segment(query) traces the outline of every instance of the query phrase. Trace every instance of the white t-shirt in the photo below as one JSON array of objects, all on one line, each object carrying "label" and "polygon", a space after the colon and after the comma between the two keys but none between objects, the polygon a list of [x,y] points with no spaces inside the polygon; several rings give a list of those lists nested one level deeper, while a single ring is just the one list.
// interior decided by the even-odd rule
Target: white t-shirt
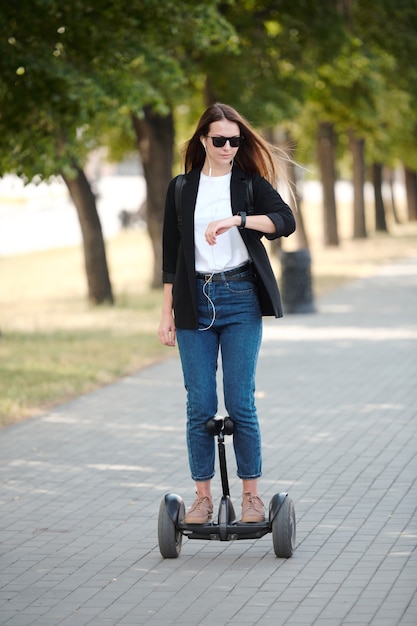
[{"label": "white t-shirt", "polygon": [[194,220],[195,236],[195,263],[197,272],[217,272],[229,270],[244,264],[250,258],[245,245],[236,226],[217,237],[217,243],[213,246],[208,245],[204,236],[207,226],[210,222],[232,216],[230,192],[231,172],[223,176],[209,177],[201,173],[196,203]]}]

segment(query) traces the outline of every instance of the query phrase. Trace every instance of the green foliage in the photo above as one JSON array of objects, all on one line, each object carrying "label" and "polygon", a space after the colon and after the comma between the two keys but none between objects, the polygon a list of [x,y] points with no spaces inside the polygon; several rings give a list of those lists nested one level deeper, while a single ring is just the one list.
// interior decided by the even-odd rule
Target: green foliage
[{"label": "green foliage", "polygon": [[118,155],[133,142],[129,118],[130,111],[141,117],[144,105],[150,105],[161,115],[179,106],[188,107],[194,120],[201,111],[194,111],[194,101],[200,107],[203,93],[210,100],[222,100],[235,106],[260,128],[284,124],[313,145],[317,120],[330,120],[342,134],[351,126],[365,138],[372,158],[380,154],[391,160],[397,155],[412,164],[416,161],[417,45],[417,0],[382,0],[376,5],[368,0],[346,2],[303,0],[208,0],[196,3],[192,0],[106,0],[98,1],[22,0],[18,4],[6,2],[0,5],[0,172],[14,171],[29,180],[38,174],[45,178],[60,171],[71,171],[73,159],[81,164],[92,147],[105,143],[118,144]]},{"label": "green foliage", "polygon": [[[323,38],[332,40],[333,52],[329,55],[312,53],[313,63],[308,67],[303,61],[298,70],[302,72],[305,88],[305,100],[301,114],[297,121],[295,136],[299,137],[310,158],[314,158],[316,128],[320,121],[332,121],[339,134],[341,150],[346,147],[345,134],[350,128],[366,140],[366,148],[369,162],[376,160],[391,165],[401,161],[415,164],[417,157],[417,125],[415,91],[417,76],[415,63],[409,61],[417,55],[417,4],[416,0],[396,2],[385,0],[377,5],[368,1],[354,1],[339,5],[345,9],[325,23],[327,31],[322,33]],[[315,40],[309,50],[320,46],[320,40]],[[334,32],[338,33],[339,42],[335,46]],[[334,18],[336,29],[331,26]]]},{"label": "green foliage", "polygon": [[352,2],[354,28],[365,35],[367,40],[377,52],[389,54],[396,62],[397,70],[393,76],[397,85],[402,87],[406,91],[412,91],[415,97],[417,93],[417,84],[416,79],[417,69],[415,61],[417,57],[417,0],[380,0],[377,4],[368,0]]},{"label": "green foliage", "polygon": [[19,3],[2,3],[0,10],[0,131],[2,138],[0,157],[0,172],[13,171],[30,181],[34,176],[48,177],[61,171],[71,172],[73,158],[82,163],[90,149],[100,144],[106,129],[124,125],[130,110],[140,114],[145,104],[151,105],[160,113],[166,112],[185,97],[190,88],[195,64],[201,53],[208,47],[213,50],[235,45],[233,30],[217,11],[217,1],[208,1],[196,4],[190,0],[161,2],[157,0],[113,0],[86,3],[80,0],[64,3],[57,0],[23,0]]},{"label": "green foliage", "polygon": [[333,2],[316,3],[303,0],[286,1],[268,0],[257,2],[245,0],[239,2],[230,2],[224,9],[224,14],[236,30],[240,41],[239,50],[233,54],[227,53],[222,55],[220,72],[212,57],[208,57],[205,68],[209,78],[209,90],[211,99],[222,99],[234,105],[259,127],[273,126],[295,119],[306,101],[307,78],[324,58],[330,60],[343,41],[341,21]]}]

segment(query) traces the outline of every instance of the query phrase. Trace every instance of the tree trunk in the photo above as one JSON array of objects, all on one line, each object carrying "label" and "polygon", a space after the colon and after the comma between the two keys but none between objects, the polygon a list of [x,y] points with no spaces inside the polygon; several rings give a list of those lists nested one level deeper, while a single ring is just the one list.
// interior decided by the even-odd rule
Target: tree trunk
[{"label": "tree trunk", "polygon": [[287,171],[288,181],[294,192],[294,202],[290,201],[296,220],[296,230],[293,236],[295,240],[296,252],[281,251],[281,260],[283,309],[287,313],[299,314],[314,313],[316,309],[314,303],[312,268],[311,256],[303,218],[301,197],[299,191],[294,160],[294,143],[288,132],[286,135],[287,151],[291,160],[287,162]]},{"label": "tree trunk", "polygon": [[[309,244],[303,218],[301,202],[302,200],[299,189],[296,172],[296,164],[294,160],[295,142],[288,131],[269,127],[264,130],[263,134],[265,138],[269,143],[278,147],[283,150],[290,160],[282,160],[282,167],[285,168],[285,174],[288,184],[292,191],[285,199],[293,210],[296,221],[296,231],[291,237],[292,248],[299,249],[309,248]],[[276,244],[278,253],[281,251],[281,239],[273,240],[273,244]]]},{"label": "tree trunk", "polygon": [[385,168],[385,179],[389,187],[390,191],[391,213],[395,223],[400,225],[401,221],[399,217],[395,198],[394,187],[394,171],[390,168]]},{"label": "tree trunk", "polygon": [[147,189],[147,225],[154,253],[154,267],[152,287],[160,287],[162,283],[162,235],[165,200],[167,188],[172,176],[173,151],[174,139],[174,125],[172,112],[165,116],[158,114],[150,107],[145,107],[143,120],[132,112],[131,117],[143,166]]},{"label": "tree trunk", "polygon": [[215,91],[213,84],[212,77],[207,75],[205,80],[204,99],[205,105],[208,107],[217,102],[221,101],[221,97],[218,97]]},{"label": "tree trunk", "polygon": [[83,241],[84,257],[88,288],[88,297],[91,304],[114,303],[107,263],[104,240],[96,205],[96,200],[89,183],[84,172],[78,165],[74,164],[76,172],[76,178],[71,178],[61,173],[77,211],[81,229]]},{"label": "tree trunk", "polygon": [[373,163],[372,169],[373,181],[375,204],[375,225],[376,231],[388,232],[388,230],[385,215],[385,210],[382,193],[382,182],[383,178],[382,176],[383,168],[382,164],[378,163]]},{"label": "tree trunk", "polygon": [[364,151],[364,139],[358,138],[352,129],[349,133],[350,148],[352,153],[353,169],[353,183],[354,205],[353,239],[367,238],[365,215],[365,201],[364,196],[365,174]]},{"label": "tree trunk", "polygon": [[326,122],[319,123],[318,134],[318,157],[321,176],[323,195],[323,211],[324,243],[328,246],[339,246],[336,202],[335,191],[336,176],[335,159],[335,143],[336,143],[333,124]]},{"label": "tree trunk", "polygon": [[302,210],[302,199],[300,193],[296,173],[296,166],[294,160],[294,149],[293,147],[294,143],[288,133],[287,135],[287,146],[286,150],[291,160],[287,162],[287,171],[288,181],[292,188],[294,195],[294,199],[290,199],[289,203],[294,212],[294,214],[296,221],[296,231],[293,236],[295,238],[298,249],[309,249],[309,244],[305,227]]},{"label": "tree trunk", "polygon": [[417,172],[416,172],[406,167],[404,168],[407,205],[408,221],[413,221],[417,220]]}]

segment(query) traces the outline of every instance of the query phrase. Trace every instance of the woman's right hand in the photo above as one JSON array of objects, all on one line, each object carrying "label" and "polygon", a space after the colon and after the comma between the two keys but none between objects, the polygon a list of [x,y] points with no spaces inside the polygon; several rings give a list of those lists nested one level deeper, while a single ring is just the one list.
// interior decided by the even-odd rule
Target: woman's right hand
[{"label": "woman's right hand", "polygon": [[174,319],[172,313],[163,313],[160,324],[158,330],[158,337],[161,343],[166,346],[175,347],[176,329]]}]

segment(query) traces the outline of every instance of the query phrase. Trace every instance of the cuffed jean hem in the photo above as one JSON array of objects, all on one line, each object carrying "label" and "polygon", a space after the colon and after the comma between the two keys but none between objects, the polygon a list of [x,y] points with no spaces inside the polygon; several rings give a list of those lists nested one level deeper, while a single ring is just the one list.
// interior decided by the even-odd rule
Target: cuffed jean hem
[{"label": "cuffed jean hem", "polygon": [[262,477],[262,473],[251,476],[243,476],[238,473],[240,472],[237,472],[237,475],[239,479],[244,480],[256,480]]},{"label": "cuffed jean hem", "polygon": [[204,482],[212,480],[214,478],[215,474],[213,472],[213,474],[206,477],[197,477],[193,475],[191,475],[192,480],[196,482]]}]

